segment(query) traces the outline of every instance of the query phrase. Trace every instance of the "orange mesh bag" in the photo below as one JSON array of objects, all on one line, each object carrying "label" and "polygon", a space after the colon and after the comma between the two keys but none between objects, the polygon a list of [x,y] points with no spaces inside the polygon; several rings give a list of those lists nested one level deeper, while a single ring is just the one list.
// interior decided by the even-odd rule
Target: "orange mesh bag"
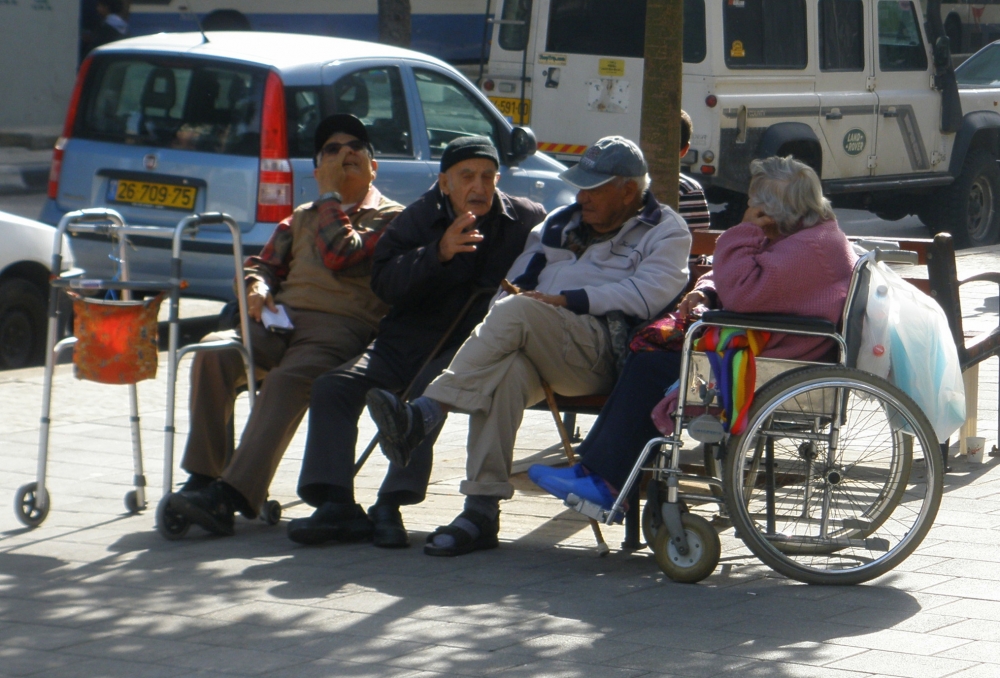
[{"label": "orange mesh bag", "polygon": [[72,293],[75,318],[74,334],[77,338],[74,354],[75,378],[110,384],[132,384],[156,376],[158,344],[157,316],[163,295],[142,301],[109,301],[86,298]]}]

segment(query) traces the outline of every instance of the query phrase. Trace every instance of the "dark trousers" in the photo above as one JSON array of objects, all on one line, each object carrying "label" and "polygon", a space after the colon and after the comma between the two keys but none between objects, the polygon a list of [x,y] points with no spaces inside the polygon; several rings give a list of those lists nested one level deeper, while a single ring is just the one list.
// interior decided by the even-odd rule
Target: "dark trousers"
[{"label": "dark trousers", "polygon": [[[426,357],[381,348],[376,340],[375,344],[355,359],[317,378],[313,383],[309,414],[309,427],[303,463],[298,485],[298,494],[308,505],[317,506],[331,499],[331,487],[340,489],[335,496],[352,496],[355,456],[358,434],[358,421],[365,407],[365,396],[371,388],[381,388],[401,393],[413,379]],[[379,491],[379,497],[402,505],[420,503],[424,499],[433,461],[432,449],[443,422],[413,451],[410,462],[404,469],[392,463]],[[422,394],[427,385],[447,367],[458,348],[446,349],[420,373],[409,394],[410,400]]]},{"label": "dark trousers", "polygon": [[650,414],[655,405],[662,399],[667,388],[679,378],[681,353],[673,351],[637,352],[630,355],[614,388],[591,430],[577,451],[584,466],[617,488],[621,488],[645,445],[651,439],[661,435],[652,422]]}]

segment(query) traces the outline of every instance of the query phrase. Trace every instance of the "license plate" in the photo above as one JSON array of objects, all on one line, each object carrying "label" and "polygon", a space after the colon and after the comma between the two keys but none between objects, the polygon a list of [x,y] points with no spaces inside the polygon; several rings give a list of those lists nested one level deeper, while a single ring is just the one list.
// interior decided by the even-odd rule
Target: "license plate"
[{"label": "license plate", "polygon": [[524,102],[525,115],[522,118],[518,113],[522,101],[518,98],[511,98],[489,97],[489,99],[495,106],[499,110],[502,115],[510,119],[513,124],[526,124],[530,121],[531,101],[527,99]]},{"label": "license plate", "polygon": [[109,182],[108,200],[113,202],[144,206],[190,211],[194,209],[197,192],[197,188],[172,184],[118,179],[114,179]]}]

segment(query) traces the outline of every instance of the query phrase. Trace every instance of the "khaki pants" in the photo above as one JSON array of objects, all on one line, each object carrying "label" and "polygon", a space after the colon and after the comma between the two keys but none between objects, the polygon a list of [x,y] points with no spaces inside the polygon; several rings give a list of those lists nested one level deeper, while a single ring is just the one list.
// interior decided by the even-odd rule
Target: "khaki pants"
[{"label": "khaki pants", "polygon": [[514,488],[509,481],[516,435],[525,409],[545,398],[540,382],[546,381],[560,394],[570,396],[608,393],[614,384],[614,363],[606,326],[594,316],[582,315],[523,296],[511,296],[498,301],[460,349],[446,371],[429,385],[424,394],[456,410],[470,413],[468,445],[467,478],[459,487],[462,494],[494,496],[510,499]]},{"label": "khaki pants", "polygon": [[[222,479],[237,489],[255,511],[263,503],[275,471],[309,404],[312,384],[318,376],[341,365],[362,352],[374,334],[368,325],[358,320],[326,313],[288,310],[295,329],[291,334],[281,335],[265,330],[260,323],[251,322],[250,331],[257,375],[266,374],[238,446],[234,451],[232,434],[227,423],[232,421],[237,389],[246,385],[246,373],[240,354],[235,350],[197,353],[192,367],[190,405],[190,431],[181,467],[190,473],[198,473]],[[203,341],[234,337],[235,332],[208,335]]]}]

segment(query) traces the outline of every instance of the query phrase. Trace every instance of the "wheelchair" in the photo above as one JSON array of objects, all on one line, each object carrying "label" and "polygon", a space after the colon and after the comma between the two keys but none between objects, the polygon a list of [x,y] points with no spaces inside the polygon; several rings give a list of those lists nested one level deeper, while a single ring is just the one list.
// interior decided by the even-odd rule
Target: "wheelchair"
[{"label": "wheelchair", "polygon": [[[858,584],[885,574],[909,556],[923,540],[935,519],[943,490],[944,461],[935,432],[922,411],[909,396],[883,378],[854,368],[859,349],[870,267],[879,262],[917,264],[915,252],[876,249],[861,256],[854,269],[841,322],[842,332],[825,320],[788,316],[740,314],[711,310],[690,327],[684,342],[673,434],[652,439],[645,445],[613,506],[609,510],[570,494],[565,504],[609,526],[624,519],[626,498],[636,495],[640,479],[649,474],[641,528],[661,570],[675,582],[698,582],[714,572],[721,557],[720,529],[731,523],[736,535],[757,558],[782,575],[810,584]],[[692,350],[692,343],[711,326],[832,338],[837,347],[836,364],[757,358],[754,396],[742,432],[730,435],[712,412],[722,401],[706,354]],[[680,461],[684,434],[701,444],[707,475],[683,472]],[[719,504],[721,513],[711,521],[688,509],[690,505]]]}]

